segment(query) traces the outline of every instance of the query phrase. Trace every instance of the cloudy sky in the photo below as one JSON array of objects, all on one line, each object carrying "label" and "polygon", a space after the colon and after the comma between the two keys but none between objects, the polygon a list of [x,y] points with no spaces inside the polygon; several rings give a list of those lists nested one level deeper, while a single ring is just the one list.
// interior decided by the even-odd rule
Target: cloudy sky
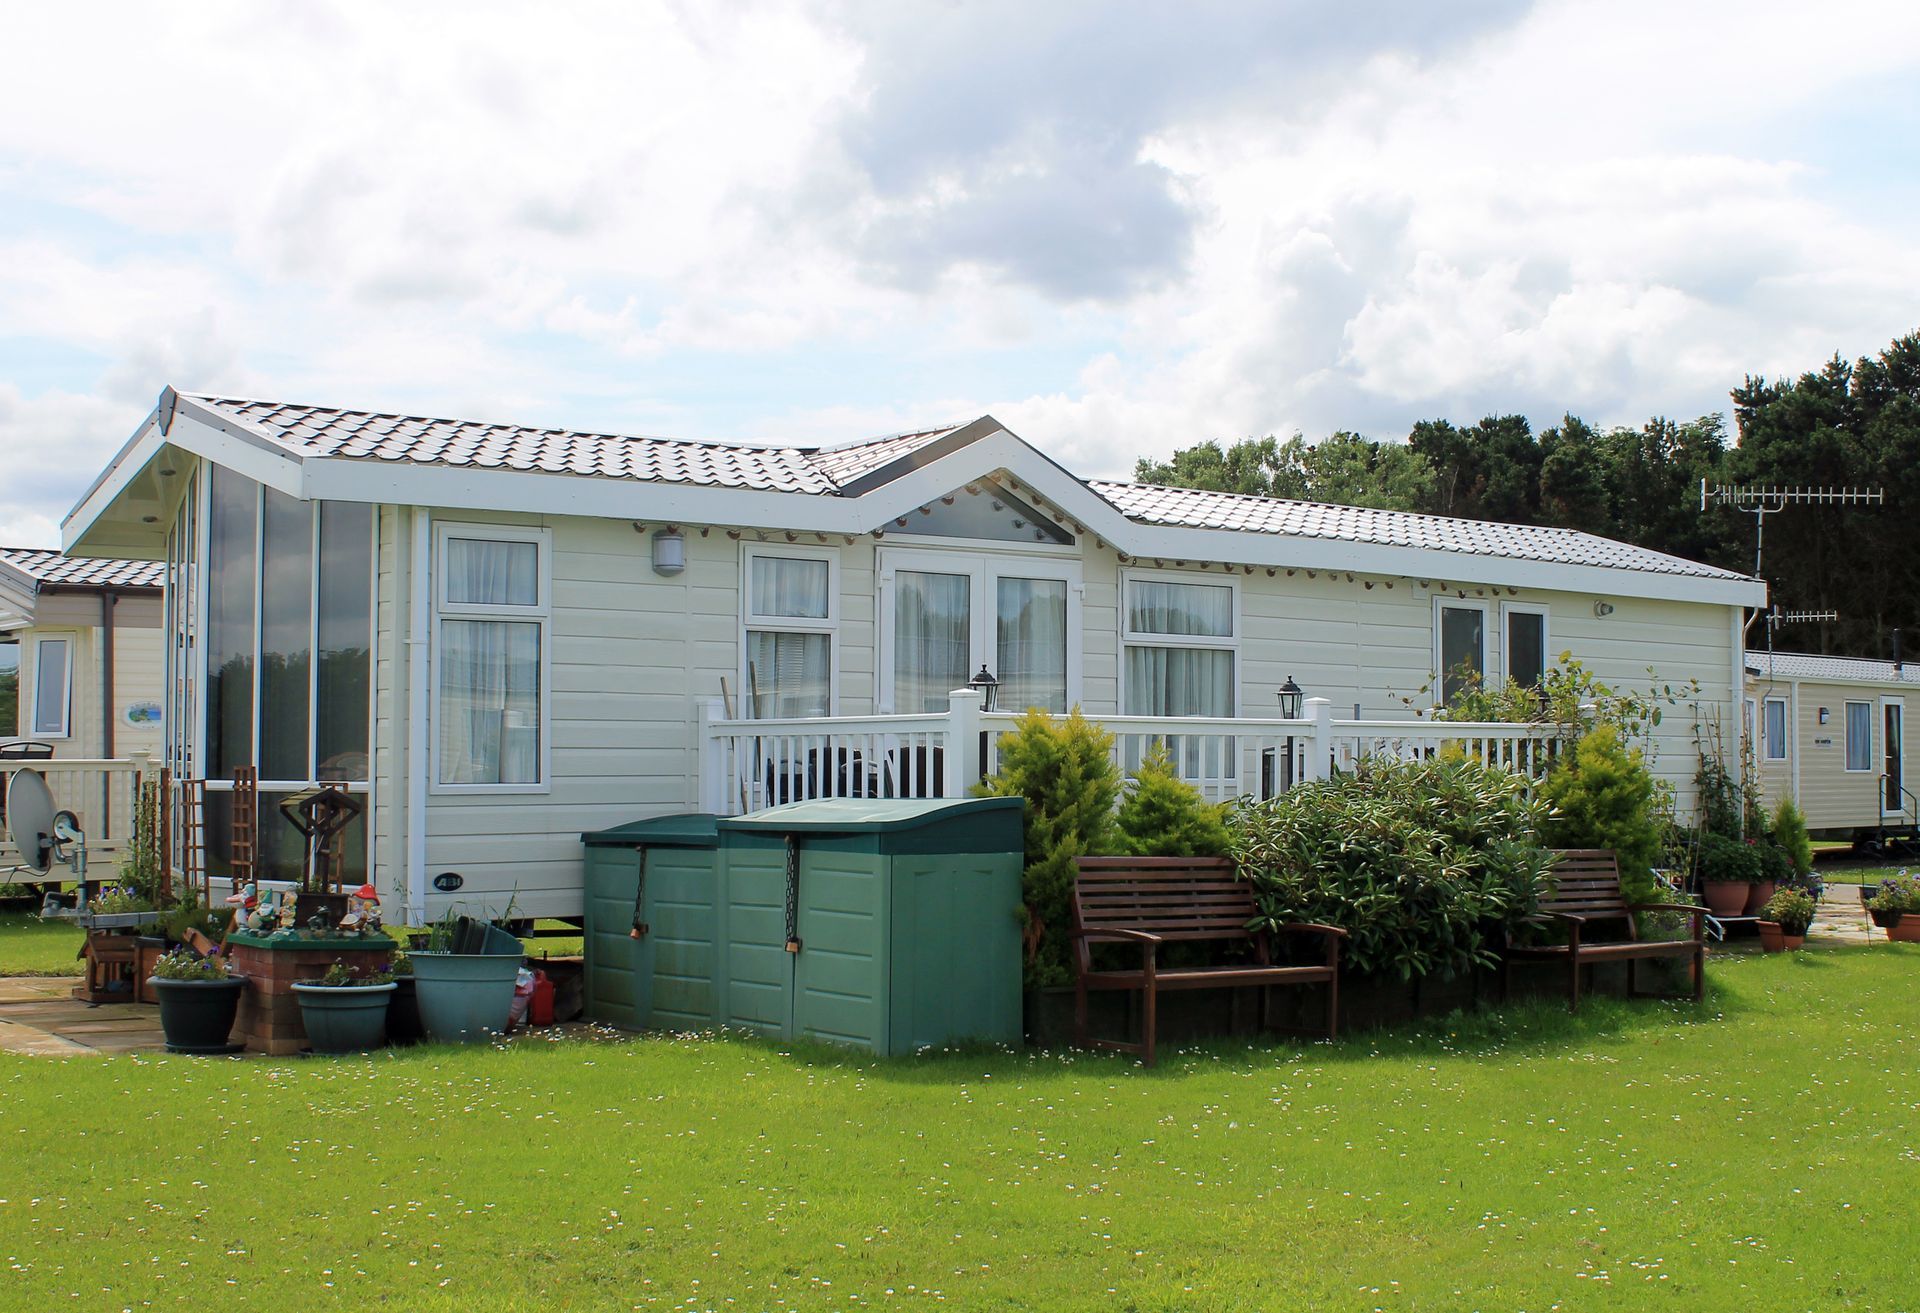
[{"label": "cloudy sky", "polygon": [[835,441],[991,412],[1083,474],[1125,474],[1135,457],[1210,438],[1346,428],[1398,437],[1418,418],[1520,411],[1547,423],[1569,408],[1599,423],[1719,411],[1742,374],[1797,371],[1920,327],[1920,5],[1699,0],[1085,3],[500,4],[246,3],[14,6],[0,91],[0,542],[56,543],[59,518],[166,386],[306,402],[692,437]]}]

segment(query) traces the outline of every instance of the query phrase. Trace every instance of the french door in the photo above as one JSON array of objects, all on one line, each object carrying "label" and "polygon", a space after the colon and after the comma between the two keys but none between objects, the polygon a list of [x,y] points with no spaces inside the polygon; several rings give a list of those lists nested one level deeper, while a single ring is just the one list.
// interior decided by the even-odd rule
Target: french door
[{"label": "french door", "polygon": [[1062,715],[1080,699],[1080,578],[1078,561],[1016,554],[882,549],[880,558],[881,604],[876,642],[879,649],[879,710],[909,714],[945,710],[949,692],[965,686],[984,667],[999,681],[997,707],[1018,712],[1035,706]]}]

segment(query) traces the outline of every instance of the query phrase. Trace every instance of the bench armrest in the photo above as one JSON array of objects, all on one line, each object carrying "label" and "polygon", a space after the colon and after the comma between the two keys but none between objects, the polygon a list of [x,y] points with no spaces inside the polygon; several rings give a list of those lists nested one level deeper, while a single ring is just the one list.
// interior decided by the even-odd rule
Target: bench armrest
[{"label": "bench armrest", "polygon": [[1164,942],[1161,937],[1147,932],[1116,928],[1077,929],[1071,933],[1071,938],[1099,941],[1118,942],[1136,942],[1156,946]]},{"label": "bench armrest", "polygon": [[1150,986],[1154,980],[1157,970],[1157,949],[1164,942],[1161,937],[1147,932],[1111,927],[1090,929],[1082,928],[1070,932],[1070,939],[1080,941],[1080,968],[1084,974],[1091,959],[1084,944],[1090,942],[1131,942],[1140,944],[1142,969]]},{"label": "bench armrest", "polygon": [[1291,932],[1312,933],[1344,939],[1350,936],[1344,928],[1336,926],[1318,923],[1277,923],[1269,928],[1276,932]]}]

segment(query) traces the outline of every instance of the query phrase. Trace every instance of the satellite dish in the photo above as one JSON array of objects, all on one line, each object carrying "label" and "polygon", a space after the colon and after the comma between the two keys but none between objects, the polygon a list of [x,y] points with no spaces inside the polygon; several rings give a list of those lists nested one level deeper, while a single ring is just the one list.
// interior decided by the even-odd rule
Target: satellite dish
[{"label": "satellite dish", "polygon": [[36,771],[23,769],[12,772],[6,795],[6,821],[9,834],[27,869],[43,877],[50,872],[54,848],[55,802],[43,775]]}]

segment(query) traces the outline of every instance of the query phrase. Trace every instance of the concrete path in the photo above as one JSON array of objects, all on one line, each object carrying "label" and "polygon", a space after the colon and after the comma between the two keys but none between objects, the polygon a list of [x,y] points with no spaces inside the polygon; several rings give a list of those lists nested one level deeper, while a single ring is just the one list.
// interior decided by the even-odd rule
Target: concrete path
[{"label": "concrete path", "polygon": [[157,1006],[134,1003],[90,1005],[72,998],[75,977],[0,977],[0,1051],[41,1056],[84,1056],[136,1052],[161,1052],[164,1047]]}]

